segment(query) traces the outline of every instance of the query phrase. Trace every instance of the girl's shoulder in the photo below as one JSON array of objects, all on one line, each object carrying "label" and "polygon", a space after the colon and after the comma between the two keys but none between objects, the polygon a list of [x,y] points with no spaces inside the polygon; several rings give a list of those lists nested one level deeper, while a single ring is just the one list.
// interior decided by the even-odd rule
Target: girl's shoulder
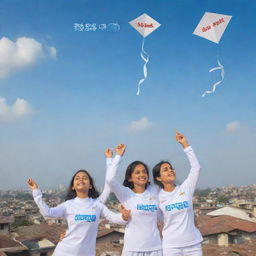
[{"label": "girl's shoulder", "polygon": [[73,199],[69,199],[63,202],[64,205],[70,205],[74,204],[75,200],[74,197]]},{"label": "girl's shoulder", "polygon": [[100,206],[106,205],[105,204],[101,202],[100,198],[99,197],[94,199],[92,198],[90,198],[91,202],[91,204],[92,204]]},{"label": "girl's shoulder", "polygon": [[101,212],[103,208],[106,207],[106,204],[102,202],[101,202],[99,198],[95,199],[92,199],[91,203],[91,207],[97,209],[99,209]]},{"label": "girl's shoulder", "polygon": [[152,184],[148,185],[146,190],[149,191],[150,194],[154,195],[158,195],[161,189],[158,185],[153,184],[151,185]]}]

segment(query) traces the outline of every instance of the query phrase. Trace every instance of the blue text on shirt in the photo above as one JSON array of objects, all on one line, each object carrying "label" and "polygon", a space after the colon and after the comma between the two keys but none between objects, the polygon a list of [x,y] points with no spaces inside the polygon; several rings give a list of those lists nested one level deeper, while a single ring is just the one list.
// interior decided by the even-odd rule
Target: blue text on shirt
[{"label": "blue text on shirt", "polygon": [[175,209],[180,210],[185,209],[183,208],[188,208],[189,206],[189,202],[187,201],[182,201],[184,202],[173,203],[175,204],[166,205],[165,208],[166,211],[171,211]]},{"label": "blue text on shirt", "polygon": [[139,204],[141,205],[137,205],[137,210],[152,211],[152,212],[157,211],[158,207],[157,209],[157,205],[149,205]]},{"label": "blue text on shirt", "polygon": [[76,215],[75,216],[75,221],[82,221],[91,222],[95,222],[96,220],[96,215],[82,215],[78,214]]}]

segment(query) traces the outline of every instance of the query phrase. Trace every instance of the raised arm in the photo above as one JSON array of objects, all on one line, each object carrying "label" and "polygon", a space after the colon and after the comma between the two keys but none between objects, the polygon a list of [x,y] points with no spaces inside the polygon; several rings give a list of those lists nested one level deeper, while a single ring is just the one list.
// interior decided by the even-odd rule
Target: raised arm
[{"label": "raised arm", "polygon": [[187,141],[186,137],[180,133],[178,132],[176,132],[176,139],[182,146],[186,154],[190,164],[190,171],[188,176],[182,185],[187,187],[189,190],[192,196],[196,187],[199,176],[200,170],[200,165],[194,152],[192,148]]},{"label": "raised arm", "polygon": [[126,148],[124,144],[119,144],[116,148],[116,155],[113,160],[111,165],[109,165],[107,169],[106,180],[109,185],[111,189],[111,191],[113,191],[120,202],[123,203],[131,196],[132,192],[130,189],[120,184],[116,179],[116,172],[120,164],[121,160]]},{"label": "raised arm", "polygon": [[[105,177],[105,181],[104,188],[100,196],[99,197],[100,202],[102,202],[104,204],[107,200],[111,191],[110,185],[107,182]],[[111,166],[113,160],[112,158],[113,152],[109,148],[105,150],[106,164],[106,171],[108,171],[110,166]],[[107,177],[107,172],[106,175]]]},{"label": "raised arm", "polygon": [[104,152],[106,159],[106,166],[110,166],[112,163],[113,162],[113,158],[111,157],[113,157],[113,153],[111,149],[108,148],[105,150],[105,154]]},{"label": "raised arm", "polygon": [[55,218],[60,217],[64,217],[66,212],[65,203],[63,203],[59,205],[56,207],[51,208],[44,202],[42,198],[42,194],[37,185],[32,179],[28,179],[28,184],[31,190],[32,190],[32,194],[35,202],[39,208],[41,214],[45,217],[53,217]]}]

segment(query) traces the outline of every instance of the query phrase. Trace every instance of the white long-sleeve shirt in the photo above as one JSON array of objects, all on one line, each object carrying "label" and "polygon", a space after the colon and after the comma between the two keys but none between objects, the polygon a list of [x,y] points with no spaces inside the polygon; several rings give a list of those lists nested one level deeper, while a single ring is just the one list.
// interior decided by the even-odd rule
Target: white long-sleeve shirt
[{"label": "white long-sleeve shirt", "polygon": [[117,214],[110,211],[106,206],[101,203],[99,199],[85,198],[76,198],[68,200],[54,208],[49,208],[47,204],[43,200],[41,191],[38,189],[32,191],[33,196],[36,203],[40,210],[41,214],[45,217],[61,217],[66,218],[68,225],[68,229],[65,236],[63,240],[59,242],[54,251],[54,256],[95,256],[96,239],[98,226],[100,217],[104,217],[112,222],[124,225],[128,223],[122,219],[121,214]]},{"label": "white long-sleeve shirt", "polygon": [[188,246],[194,245],[201,242],[203,240],[199,230],[195,227],[194,220],[193,204],[192,201],[193,195],[199,176],[200,166],[192,148],[189,147],[184,150],[188,158],[191,167],[190,172],[187,178],[180,186],[176,186],[172,192],[167,192],[162,189],[159,194],[159,204],[164,216],[163,239],[163,248],[183,247]]},{"label": "white long-sleeve shirt", "polygon": [[[105,204],[108,198],[111,191],[111,189],[108,183],[106,182],[105,182],[103,190],[98,199],[104,204]],[[108,168],[112,163],[112,158],[106,158],[106,170],[108,173],[109,168]],[[107,173],[106,174],[107,177]]]},{"label": "white long-sleeve shirt", "polygon": [[160,250],[161,248],[161,243],[160,234],[157,226],[158,208],[158,189],[154,186],[148,186],[144,193],[135,193],[129,188],[122,185],[116,181],[115,177],[116,171],[122,158],[117,154],[113,160],[112,164],[107,172],[106,180],[110,185],[111,189],[115,194],[120,202],[124,205],[125,208],[131,210],[131,218],[128,222],[125,229],[124,242],[124,251],[136,251],[138,252]]}]

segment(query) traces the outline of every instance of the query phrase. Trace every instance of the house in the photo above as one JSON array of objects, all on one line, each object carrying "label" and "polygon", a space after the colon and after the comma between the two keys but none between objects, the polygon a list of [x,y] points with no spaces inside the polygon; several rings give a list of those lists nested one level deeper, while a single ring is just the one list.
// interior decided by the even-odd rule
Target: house
[{"label": "house", "polygon": [[[16,228],[14,232],[18,235],[14,238],[28,248],[29,255],[34,256],[51,256],[54,250],[56,245],[60,239],[60,234],[66,230],[66,225],[55,225],[57,224],[48,225],[45,223],[40,223],[42,224],[20,227]],[[121,255],[123,245],[123,241],[124,231],[120,229],[120,225],[115,228],[111,227],[110,229],[105,228],[105,222],[103,221],[99,230],[97,236],[96,244],[97,256],[104,255]]]},{"label": "house", "polygon": [[114,245],[112,246],[119,245],[123,245],[123,242],[124,232],[119,231],[121,230],[109,229],[104,230],[98,231],[97,238],[97,244],[101,244],[106,243]]},{"label": "house", "polygon": [[60,234],[64,232],[66,229],[66,225],[57,225],[55,224],[51,225],[47,225],[46,223],[42,223],[38,225],[23,226],[15,229],[15,233],[17,234],[16,239],[21,242],[30,240],[32,241],[36,241],[34,240],[40,241],[40,239],[44,239],[44,238],[56,245],[58,242],[60,238]]},{"label": "house", "polygon": [[228,246],[231,244],[242,244],[248,242],[252,242],[256,237],[256,223],[250,221],[244,220],[230,216],[210,216],[204,215],[206,216],[200,216],[196,218],[197,225],[200,231],[204,238],[204,244],[216,244],[220,246]]},{"label": "house", "polygon": [[50,241],[47,239],[43,238],[39,238],[39,239],[28,240],[22,241],[22,244],[26,246],[28,248],[30,256],[50,256],[52,255],[55,248],[55,244],[54,244]]},{"label": "house", "polygon": [[112,224],[111,222],[111,224],[106,220],[102,220],[99,226],[99,228],[96,241],[96,255],[99,256],[105,256],[109,255],[114,256],[120,256],[123,248],[124,229],[122,225]]},{"label": "house", "polygon": [[[256,223],[256,217],[253,216],[251,211],[245,210],[239,208],[227,206],[222,208],[206,213],[208,214],[206,215],[213,216],[222,216],[220,215],[232,216],[240,219],[249,221],[254,222]],[[255,211],[256,213],[256,210]]]},{"label": "house", "polygon": [[28,248],[28,255],[31,256],[50,256],[52,255],[57,243],[58,243],[60,238],[60,234],[64,232],[66,229],[66,225],[47,225],[46,223],[42,223],[38,225],[25,226],[16,228],[15,232],[16,236],[15,239],[22,244]]},{"label": "house", "polygon": [[10,232],[10,227],[11,223],[15,222],[14,221],[14,220],[13,216],[0,216],[0,234],[9,234]]},{"label": "house", "polygon": [[117,230],[111,229],[107,229],[99,231],[98,232],[96,243],[96,255],[99,256],[120,256],[123,248],[123,241],[124,233]]},{"label": "house", "polygon": [[24,256],[29,255],[28,252],[28,248],[17,241],[13,240],[9,235],[0,235],[0,256],[12,255],[15,256]]}]

